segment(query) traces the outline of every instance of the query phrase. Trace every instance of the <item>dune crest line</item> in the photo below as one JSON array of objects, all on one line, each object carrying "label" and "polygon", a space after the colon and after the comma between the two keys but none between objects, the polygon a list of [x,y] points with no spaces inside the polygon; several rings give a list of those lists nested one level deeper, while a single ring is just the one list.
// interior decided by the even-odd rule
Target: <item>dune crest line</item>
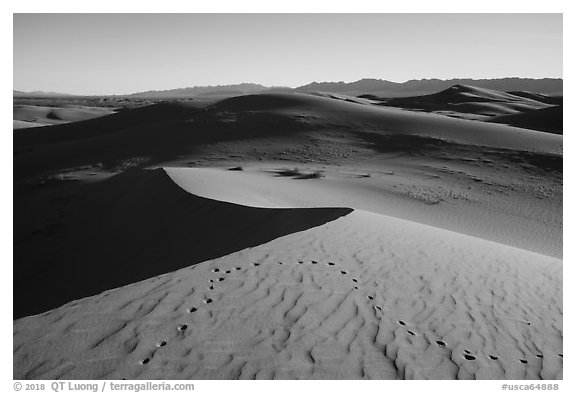
[{"label": "dune crest line", "polygon": [[[14,290],[14,318],[46,311],[70,301],[149,278],[270,241],[276,238],[324,224],[352,212],[350,208],[282,209],[255,208],[207,199],[190,194],[178,187],[162,169],[129,171],[98,183],[84,185],[68,204],[59,221],[30,240],[27,248],[17,248],[15,255]],[[39,298],[29,291],[30,285],[45,295]],[[65,239],[63,248],[57,239]]]}]

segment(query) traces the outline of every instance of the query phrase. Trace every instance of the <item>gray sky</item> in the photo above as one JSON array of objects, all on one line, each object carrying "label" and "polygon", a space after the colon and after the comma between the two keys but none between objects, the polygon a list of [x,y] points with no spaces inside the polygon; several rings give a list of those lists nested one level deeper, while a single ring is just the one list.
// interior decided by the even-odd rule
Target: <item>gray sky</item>
[{"label": "gray sky", "polygon": [[562,77],[562,14],[14,14],[14,89],[26,91],[39,90],[83,94],[119,94],[155,89],[167,89],[198,85],[218,85],[251,82],[267,85],[296,87],[313,81],[352,81],[364,78],[377,78],[400,82],[412,79],[431,78],[449,79],[458,77],[491,78],[511,76],[526,77]]}]

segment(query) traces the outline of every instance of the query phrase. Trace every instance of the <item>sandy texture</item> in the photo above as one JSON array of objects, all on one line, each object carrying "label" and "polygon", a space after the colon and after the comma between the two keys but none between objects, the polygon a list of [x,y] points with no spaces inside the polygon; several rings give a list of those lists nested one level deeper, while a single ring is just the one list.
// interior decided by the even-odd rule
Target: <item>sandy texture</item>
[{"label": "sandy texture", "polygon": [[341,156],[329,156],[325,150],[327,140],[341,148],[346,148],[351,152],[371,146],[375,151],[402,152],[424,150],[457,144],[506,151],[513,150],[532,155],[562,155],[562,136],[513,127],[507,125],[452,118],[432,113],[419,113],[396,108],[382,107],[302,94],[261,94],[226,99],[208,107],[195,103],[164,103],[130,110],[80,123],[72,123],[52,127],[48,134],[41,127],[14,131],[14,161],[16,181],[82,166],[99,164],[105,167],[140,166],[170,162],[179,157],[186,160],[215,158],[219,161],[242,156],[254,160],[280,158],[303,160],[303,154],[279,156],[284,150],[297,148],[316,161],[341,160]]},{"label": "sandy texture", "polygon": [[[411,110],[429,112],[454,117],[506,124],[517,127],[557,134],[563,134],[563,98],[559,96],[551,96],[523,91],[503,92],[471,86],[455,85],[443,91],[429,95],[397,98],[382,98],[371,95],[361,96],[371,99],[362,103],[404,108]],[[332,98],[357,102],[361,99],[340,97],[333,95],[327,95]]]},{"label": "sandy texture", "polygon": [[14,378],[69,379],[120,378],[383,378],[463,378],[550,379],[562,377],[562,265],[559,260],[466,236],[359,210],[331,223],[196,266],[81,300],[38,316],[16,320],[14,327]]},{"label": "sandy texture", "polygon": [[[563,376],[562,273],[563,135],[377,105],[370,99],[349,99],[340,94],[264,94],[236,97],[208,103],[162,103],[81,122],[14,131],[14,307],[13,372],[16,379],[169,378],[216,379],[359,379],[557,379]],[[521,92],[491,98],[548,104],[548,98]]]},{"label": "sandy texture", "polygon": [[[539,174],[534,169],[528,174],[521,169],[508,166],[505,162],[496,158],[492,160],[481,159],[477,162],[467,155],[469,161],[441,162],[425,157],[381,157],[348,165],[340,166],[288,163],[283,166],[276,162],[247,164],[242,171],[229,171],[224,168],[165,168],[175,182],[190,193],[201,196],[254,207],[296,207],[305,208],[326,206],[337,207],[345,206],[387,215],[446,229],[556,257],[562,257],[562,180],[552,171]],[[314,180],[280,175],[282,170],[296,168],[303,173],[321,173],[321,178]]]},{"label": "sandy texture", "polygon": [[[14,282],[14,317],[18,318],[46,311],[73,300],[100,293],[105,290],[119,287],[264,243],[279,237],[326,223],[351,212],[350,208],[280,209],[265,209],[231,204],[188,194],[172,182],[162,169],[152,171],[140,170],[130,171],[101,181],[79,186],[73,182],[58,185],[52,194],[44,193],[34,206],[29,208],[16,224]],[[21,226],[41,229],[32,237],[19,236]],[[75,191],[68,201],[62,201],[63,187],[73,187]],[[28,204],[25,196],[18,196],[16,206]]]}]

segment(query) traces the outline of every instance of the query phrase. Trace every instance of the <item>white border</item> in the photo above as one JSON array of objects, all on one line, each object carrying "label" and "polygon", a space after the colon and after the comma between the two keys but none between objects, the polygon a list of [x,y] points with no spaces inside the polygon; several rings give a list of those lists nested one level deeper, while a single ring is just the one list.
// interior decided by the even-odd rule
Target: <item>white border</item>
[{"label": "white border", "polygon": [[[574,229],[574,208],[572,204],[574,194],[573,175],[575,171],[573,142],[575,129],[570,110],[573,106],[574,81],[569,72],[574,69],[572,37],[576,36],[573,28],[576,22],[570,1],[519,1],[487,0],[471,2],[451,0],[415,0],[403,2],[367,1],[362,0],[331,2],[324,2],[308,0],[294,0],[284,3],[274,3],[260,0],[191,2],[165,0],[132,2],[116,0],[100,0],[96,2],[27,0],[4,2],[0,27],[3,53],[12,52],[12,13],[97,12],[138,12],[155,13],[178,12],[255,12],[343,12],[347,13],[372,12],[400,13],[404,12],[433,13],[476,13],[480,12],[497,13],[564,13],[564,97],[566,110],[565,123],[565,177],[564,198],[567,202],[564,207],[565,236],[564,267],[565,286],[564,329],[568,334],[565,340],[564,381],[559,381],[561,391],[575,391],[573,372],[574,344],[574,314],[571,309],[570,299],[574,299],[574,291],[570,281],[574,275],[574,241],[576,233]],[[2,214],[4,218],[1,235],[2,265],[1,299],[3,308],[1,330],[5,345],[1,358],[2,386],[6,392],[13,391],[12,370],[12,176],[12,138],[10,110],[12,98],[8,80],[13,74],[12,63],[5,60],[3,64],[3,74],[2,105],[4,129],[2,133]],[[341,392],[356,388],[366,391],[381,391],[385,389],[399,389],[411,391],[485,392],[500,391],[501,381],[465,381],[453,382],[431,381],[392,382],[386,381],[365,382],[351,381],[333,381],[285,382],[269,381],[255,383],[232,381],[197,381],[197,390],[230,389],[254,392],[274,390],[282,392],[297,389],[328,389],[332,392]]]}]

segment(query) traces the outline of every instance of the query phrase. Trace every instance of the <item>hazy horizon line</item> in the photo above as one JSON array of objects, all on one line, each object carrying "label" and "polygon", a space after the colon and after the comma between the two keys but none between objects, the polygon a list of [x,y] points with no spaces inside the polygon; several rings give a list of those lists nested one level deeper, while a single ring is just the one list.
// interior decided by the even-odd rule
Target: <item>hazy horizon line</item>
[{"label": "hazy horizon line", "polygon": [[100,94],[92,93],[71,93],[63,91],[58,91],[52,90],[48,91],[40,89],[36,90],[21,90],[13,87],[13,92],[28,93],[30,94],[39,93],[64,95],[79,96],[120,96],[129,95],[147,92],[162,92],[174,90],[207,87],[221,87],[245,85],[255,85],[267,88],[282,88],[295,89],[313,84],[324,84],[328,83],[337,84],[349,84],[365,80],[383,81],[401,85],[409,82],[418,81],[440,81],[465,80],[482,81],[508,79],[520,79],[541,80],[552,79],[563,80],[563,77],[529,77],[508,76],[504,77],[482,78],[460,77],[455,77],[447,79],[441,78],[416,78],[405,80],[401,82],[386,79],[371,77],[365,77],[360,79],[348,81],[343,80],[335,81],[330,81],[326,80],[320,81],[313,81],[303,84],[295,86],[281,85],[270,85],[254,82],[244,82],[221,84],[194,85],[162,89],[148,89],[123,93]]}]

